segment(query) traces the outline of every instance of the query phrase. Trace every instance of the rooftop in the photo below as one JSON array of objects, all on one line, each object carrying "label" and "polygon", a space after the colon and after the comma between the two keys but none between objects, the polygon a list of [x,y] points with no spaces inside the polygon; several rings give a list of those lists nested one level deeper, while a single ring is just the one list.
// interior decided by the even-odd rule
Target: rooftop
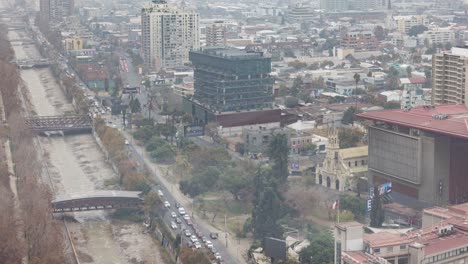
[{"label": "rooftop", "polygon": [[229,59],[259,59],[264,58],[263,53],[259,52],[247,52],[247,51],[234,48],[225,48],[216,47],[212,48],[205,48],[199,51],[194,51],[194,53],[196,53],[218,57]]},{"label": "rooftop", "polygon": [[368,146],[364,146],[360,147],[356,147],[344,149],[340,149],[339,152],[343,160],[348,159],[360,157],[368,156]]},{"label": "rooftop", "polygon": [[358,114],[357,116],[364,119],[389,123],[406,127],[414,128],[430,132],[466,139],[468,139],[468,109],[463,105],[441,105],[437,106],[419,107],[408,110],[388,110],[369,112]]}]

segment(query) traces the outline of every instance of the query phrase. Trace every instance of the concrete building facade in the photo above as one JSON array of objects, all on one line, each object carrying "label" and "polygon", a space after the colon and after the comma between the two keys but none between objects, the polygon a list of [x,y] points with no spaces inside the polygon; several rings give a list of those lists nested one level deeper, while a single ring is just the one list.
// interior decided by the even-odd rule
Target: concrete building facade
[{"label": "concrete building facade", "polygon": [[379,185],[389,181],[393,183],[393,191],[419,200],[431,204],[456,204],[468,201],[468,165],[465,160],[468,153],[468,132],[463,118],[468,114],[468,109],[462,105],[445,105],[436,107],[425,106],[408,110],[386,110],[359,114],[358,116],[374,122],[368,129],[369,153],[369,179],[374,185]]},{"label": "concrete building facade", "polygon": [[468,93],[468,85],[465,78],[468,76],[468,48],[454,47],[450,53],[446,53],[434,54],[432,62],[433,65],[432,70],[433,81],[432,94],[432,104],[463,104],[467,105],[468,101],[466,97]]},{"label": "concrete building facade", "polygon": [[45,23],[54,23],[61,22],[65,16],[66,17],[72,15],[74,7],[74,0],[40,0],[39,4],[40,10],[40,16],[41,20]]},{"label": "concrete building facade", "polygon": [[183,65],[189,61],[189,51],[199,48],[199,14],[189,10],[181,9],[173,5],[168,4],[164,1],[160,0],[147,4],[143,7],[141,15],[142,25],[142,48],[145,67],[156,70],[174,68]]},{"label": "concrete building facade", "polygon": [[345,34],[342,38],[340,42],[340,46],[343,48],[348,49],[355,49],[356,51],[367,50],[376,50],[378,45],[378,41],[374,35],[371,31],[350,31]]},{"label": "concrete building facade", "polygon": [[207,26],[206,26],[205,30],[206,38],[206,46],[226,46],[226,27],[224,23],[224,21],[214,21],[213,23]]}]

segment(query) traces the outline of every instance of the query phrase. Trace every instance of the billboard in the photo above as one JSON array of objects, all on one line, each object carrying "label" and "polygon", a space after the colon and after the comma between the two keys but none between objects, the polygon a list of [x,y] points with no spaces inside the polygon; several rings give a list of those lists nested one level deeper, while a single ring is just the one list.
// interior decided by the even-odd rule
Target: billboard
[{"label": "billboard", "polygon": [[[378,186],[378,192],[380,196],[388,194],[392,192],[392,182],[388,182]],[[370,187],[369,192],[370,198],[373,198],[374,194],[374,187]]]},{"label": "billboard", "polygon": [[204,134],[204,126],[196,125],[187,125],[189,126],[184,126],[184,137],[194,137],[203,136]]},{"label": "billboard", "polygon": [[140,88],[138,87],[126,87],[124,88],[122,93],[125,94],[135,94],[140,93]]},{"label": "billboard", "polygon": [[286,260],[287,247],[286,246],[286,241],[270,237],[266,237],[264,240],[264,253],[267,257],[272,258],[276,261],[279,260]]}]

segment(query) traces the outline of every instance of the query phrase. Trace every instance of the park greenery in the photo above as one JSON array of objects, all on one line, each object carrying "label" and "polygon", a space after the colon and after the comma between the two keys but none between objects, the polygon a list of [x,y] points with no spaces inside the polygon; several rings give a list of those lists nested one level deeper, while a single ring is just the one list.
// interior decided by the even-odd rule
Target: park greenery
[{"label": "park greenery", "polygon": [[310,245],[300,251],[299,255],[300,263],[309,264],[315,263],[328,264],[332,264],[334,260],[334,243],[333,238],[331,232],[327,230],[328,231],[323,231],[315,233],[309,235]]}]

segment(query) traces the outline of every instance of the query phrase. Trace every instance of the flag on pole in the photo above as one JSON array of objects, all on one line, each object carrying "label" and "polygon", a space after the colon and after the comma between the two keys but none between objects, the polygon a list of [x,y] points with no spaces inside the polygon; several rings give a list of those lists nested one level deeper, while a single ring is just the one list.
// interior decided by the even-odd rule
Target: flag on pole
[{"label": "flag on pole", "polygon": [[338,210],[339,208],[339,200],[335,200],[335,201],[332,205],[332,209],[334,210]]}]

